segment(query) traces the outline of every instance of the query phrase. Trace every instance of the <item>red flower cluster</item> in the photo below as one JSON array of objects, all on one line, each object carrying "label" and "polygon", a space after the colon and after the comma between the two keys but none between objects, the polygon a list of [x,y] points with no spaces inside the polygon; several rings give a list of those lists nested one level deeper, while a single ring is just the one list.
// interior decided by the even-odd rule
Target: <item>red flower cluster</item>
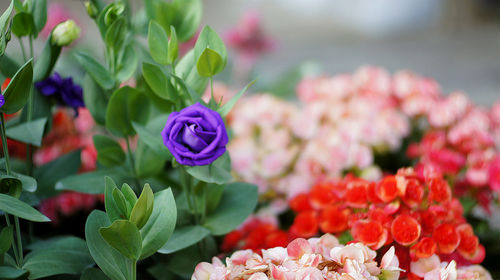
[{"label": "red flower cluster", "polygon": [[399,170],[395,176],[388,176],[377,182],[371,182],[348,175],[344,179],[337,181],[326,181],[316,184],[309,193],[300,194],[290,201],[290,208],[298,213],[290,230],[292,237],[309,237],[317,235],[320,231],[326,233],[340,234],[349,230],[354,240],[361,242],[375,250],[385,250],[386,246],[394,245],[403,269],[409,270],[409,262],[437,254],[445,258],[452,257],[460,263],[480,263],[484,257],[484,249],[480,244],[471,227],[463,217],[463,209],[458,200],[453,199],[449,184],[440,174],[431,169],[423,169],[420,174],[410,168]]},{"label": "red flower cluster", "polygon": [[276,247],[286,247],[291,239],[286,232],[279,229],[273,224],[254,217],[249,219],[238,229],[231,232],[225,236],[220,249],[224,252],[230,252],[239,249],[250,249],[256,252],[260,252],[260,249],[266,249]]},{"label": "red flower cluster", "polygon": [[45,200],[40,204],[39,209],[42,213],[51,219],[52,223],[58,224],[60,220],[60,215],[65,216],[70,216],[80,211],[89,211],[95,208],[98,203],[104,201],[104,195],[99,195],[87,194],[75,192],[64,192],[55,197],[50,198]]}]

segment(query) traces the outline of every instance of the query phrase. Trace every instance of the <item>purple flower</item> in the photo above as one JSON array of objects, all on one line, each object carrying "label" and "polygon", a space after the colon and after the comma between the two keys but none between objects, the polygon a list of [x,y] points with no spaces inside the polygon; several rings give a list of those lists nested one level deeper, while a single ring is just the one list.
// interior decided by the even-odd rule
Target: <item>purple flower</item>
[{"label": "purple flower", "polygon": [[180,112],[174,112],[169,115],[166,125],[162,132],[163,141],[166,146],[180,164],[184,165],[193,166],[208,165],[225,153],[228,140],[227,132],[222,118],[218,113],[198,103],[182,109]]},{"label": "purple flower", "polygon": [[76,112],[78,107],[85,107],[83,99],[83,92],[82,88],[78,85],[73,83],[72,77],[66,78],[62,78],[58,73],[54,73],[54,75],[42,81],[35,83],[36,87],[41,94],[45,96],[53,96],[57,99],[59,104],[68,106],[74,108]]},{"label": "purple flower", "polygon": [[5,98],[3,94],[0,94],[0,109],[5,103]]}]

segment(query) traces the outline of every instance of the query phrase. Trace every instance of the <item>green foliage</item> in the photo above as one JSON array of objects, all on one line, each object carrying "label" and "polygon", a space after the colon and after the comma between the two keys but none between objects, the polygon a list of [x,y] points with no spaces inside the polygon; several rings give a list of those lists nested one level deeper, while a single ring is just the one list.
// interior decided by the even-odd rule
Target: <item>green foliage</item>
[{"label": "green foliage", "polygon": [[164,254],[170,254],[178,251],[197,243],[203,239],[210,234],[209,230],[203,227],[198,225],[188,226],[176,228],[173,234],[169,240],[158,252]]},{"label": "green foliage", "polygon": [[168,43],[168,64],[173,64],[177,58],[178,57],[179,49],[177,34],[174,26],[170,26],[170,39]]},{"label": "green foliage", "polygon": [[9,25],[8,23],[12,12],[13,6],[13,2],[12,0],[9,6],[0,17],[0,57],[3,56],[5,51],[8,39],[10,35],[6,33],[11,31],[9,31]]},{"label": "green foliage", "polygon": [[257,193],[257,186],[250,184],[249,183],[237,183],[233,183],[226,185],[219,204],[213,213],[208,216],[203,226],[209,229],[213,235],[222,235],[231,231],[241,224],[253,211],[257,203],[258,194]]},{"label": "green foliage", "polygon": [[93,139],[94,141],[94,145],[97,151],[97,158],[98,162],[104,166],[109,167],[122,165],[126,161],[126,156],[123,150],[120,145],[116,141],[109,137],[104,135],[94,135]]},{"label": "green foliage", "polygon": [[31,86],[33,77],[33,63],[31,59],[23,65],[16,73],[9,84],[4,93],[5,100],[5,104],[0,108],[0,112],[8,114],[12,114],[18,111],[27,103],[30,93]]},{"label": "green foliage", "polygon": [[205,182],[209,183],[224,184],[230,182],[232,179],[232,175],[230,174],[231,166],[230,158],[227,152],[224,154],[209,165],[197,166],[185,166],[186,170],[190,175],[199,180]]},{"label": "green foliage", "polygon": [[208,78],[200,75],[197,70],[195,57],[194,50],[191,50],[180,60],[176,66],[176,72],[178,76],[184,80],[185,84],[199,94],[202,94],[205,90],[207,86],[208,82]]},{"label": "green foliage", "polygon": [[43,29],[47,21],[47,1],[45,0],[34,0],[31,9],[31,14],[33,15],[34,27],[34,34],[36,38],[38,34],[38,33]]},{"label": "green foliage", "polygon": [[129,178],[129,174],[122,168],[115,168],[105,169],[69,176],[56,182],[55,190],[71,190],[80,192],[84,193],[95,194],[100,194],[104,193],[104,187],[102,183],[103,176],[108,176],[117,181],[123,181],[127,178]]},{"label": "green foliage", "polygon": [[168,44],[168,39],[167,34],[163,27],[155,21],[151,20],[149,24],[148,39],[148,44],[150,52],[152,57],[157,63],[165,65],[169,63]]},{"label": "green foliage", "polygon": [[173,88],[169,80],[164,72],[158,66],[151,64],[147,63],[143,63],[142,70],[144,78],[146,82],[156,95],[160,98],[165,100],[174,101],[176,96],[173,93]]},{"label": "green foliage", "polygon": [[89,111],[93,118],[98,124],[103,125],[105,124],[105,117],[107,104],[109,99],[102,87],[88,74],[86,74],[83,81],[83,96],[86,107]]},{"label": "green foliage", "polygon": [[65,237],[61,238],[56,238],[46,241],[39,245],[35,244],[36,248],[26,256],[22,269],[29,271],[29,279],[37,279],[54,275],[65,274],[81,274],[84,269],[94,263],[84,240],[76,237]]},{"label": "green foliage", "polygon": [[[248,89],[248,88],[252,86],[256,81],[255,80],[251,82],[241,90],[234,96],[222,106],[217,110],[222,117],[223,117],[227,116],[236,103],[241,97]],[[219,100],[214,100],[217,102],[219,102]]]},{"label": "green foliage", "polygon": [[35,63],[34,70],[34,81],[39,81],[44,79],[49,76],[57,61],[61,52],[61,47],[51,43],[52,39],[50,35],[46,42],[41,54],[39,58]]},{"label": "green foliage", "polygon": [[115,220],[110,226],[106,227],[101,227],[99,231],[104,240],[112,247],[118,251],[123,255],[128,258],[136,261],[139,257],[141,252],[141,246],[142,242],[141,235],[138,228],[131,222],[127,220]]},{"label": "green foliage", "polygon": [[154,195],[152,190],[148,183],[144,187],[142,192],[140,196],[133,207],[132,211],[130,215],[130,220],[133,224],[137,226],[138,229],[142,229],[147,222],[152,213],[154,204]]},{"label": "green foliage", "polygon": [[13,267],[7,266],[0,266],[0,279],[27,279],[27,277],[29,273],[29,271],[22,269],[18,269]]},{"label": "green foliage", "polygon": [[139,136],[139,139],[153,151],[157,157],[162,158],[166,160],[171,160],[172,156],[164,144],[162,140],[159,136],[166,122],[167,116],[159,116],[154,119],[149,121],[147,127],[145,127],[137,123],[133,123],[133,126]]},{"label": "green foliage", "polygon": [[13,226],[11,225],[9,226],[4,227],[0,233],[0,254],[5,254],[10,248],[12,244],[13,240]]},{"label": "green foliage", "polygon": [[115,82],[111,74],[107,71],[105,67],[101,65],[98,61],[86,53],[80,52],[75,53],[75,57],[80,64],[93,79],[103,88],[108,90],[113,88],[115,86]]},{"label": "green foliage", "polygon": [[37,222],[47,222],[51,220],[45,216],[29,205],[13,197],[4,194],[0,194],[0,210],[1,210],[9,214],[11,214],[30,221]]},{"label": "green foliage", "polygon": [[222,40],[213,29],[206,25],[201,32],[195,45],[194,50],[194,54],[196,62],[196,66],[199,74],[205,77],[210,77],[215,75],[219,73],[223,70],[227,63],[227,53],[226,49]]},{"label": "green foliage", "polygon": [[105,227],[109,227],[111,224],[106,213],[98,210],[94,210],[87,219],[85,227],[85,236],[90,253],[96,263],[108,278],[115,280],[124,280],[128,279],[128,262],[127,258],[108,244],[104,239],[99,232],[100,228]]},{"label": "green foliage", "polygon": [[144,123],[147,120],[149,108],[149,102],[138,90],[127,86],[125,86],[114,92],[109,101],[106,113],[106,128],[116,136],[121,137],[132,136],[136,133],[132,125],[133,121],[140,123]]},{"label": "green foliage", "polygon": [[31,34],[36,30],[35,25],[35,23],[32,15],[26,12],[18,12],[13,18],[12,27],[12,31],[16,36],[21,37],[26,36]]},{"label": "green foliage", "polygon": [[18,141],[36,146],[41,146],[41,144],[45,128],[47,122],[47,118],[39,118],[41,119],[34,120],[30,122],[26,122],[10,127],[5,131],[8,137]]}]

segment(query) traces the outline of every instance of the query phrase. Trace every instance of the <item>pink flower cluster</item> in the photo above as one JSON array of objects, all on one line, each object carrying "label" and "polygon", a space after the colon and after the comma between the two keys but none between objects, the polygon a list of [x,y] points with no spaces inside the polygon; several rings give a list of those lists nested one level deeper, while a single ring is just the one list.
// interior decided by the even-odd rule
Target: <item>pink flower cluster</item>
[{"label": "pink flower cluster", "polygon": [[449,262],[441,262],[438,256],[434,255],[425,259],[421,259],[411,264],[412,275],[410,275],[409,279],[413,279],[415,278],[427,280],[492,280],[490,273],[480,265],[473,265],[458,267],[455,261],[453,260]]},{"label": "pink flower cluster", "polygon": [[278,279],[287,280],[295,279],[304,280],[318,280],[327,279],[348,280],[357,279],[375,280],[379,277],[386,279],[399,279],[400,270],[398,259],[392,246],[381,259],[380,266],[375,260],[377,253],[360,243],[353,243],[346,245],[341,245],[333,235],[326,234],[319,238],[304,239],[300,238],[293,240],[286,248],[277,247],[266,250],[261,250],[262,255],[249,250],[237,251],[227,258],[225,266],[218,258],[213,258],[212,263],[203,262],[197,265],[191,280],[200,280],[248,279],[253,280]]}]

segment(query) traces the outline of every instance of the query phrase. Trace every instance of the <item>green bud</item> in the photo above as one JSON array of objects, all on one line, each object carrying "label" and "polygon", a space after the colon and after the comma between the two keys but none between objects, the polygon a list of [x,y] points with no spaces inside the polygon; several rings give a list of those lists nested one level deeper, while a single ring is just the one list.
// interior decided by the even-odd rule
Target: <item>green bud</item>
[{"label": "green bud", "polygon": [[79,37],[80,33],[80,29],[73,20],[68,20],[66,21],[61,23],[56,26],[52,31],[52,44],[61,47],[70,45],[73,41]]},{"label": "green bud", "polygon": [[95,4],[91,1],[85,1],[84,4],[86,9],[89,16],[94,19],[98,17],[99,11]]},{"label": "green bud", "polygon": [[110,26],[114,21],[124,13],[125,9],[125,5],[122,2],[112,3],[112,7],[109,8],[106,13],[104,19],[106,26]]}]

